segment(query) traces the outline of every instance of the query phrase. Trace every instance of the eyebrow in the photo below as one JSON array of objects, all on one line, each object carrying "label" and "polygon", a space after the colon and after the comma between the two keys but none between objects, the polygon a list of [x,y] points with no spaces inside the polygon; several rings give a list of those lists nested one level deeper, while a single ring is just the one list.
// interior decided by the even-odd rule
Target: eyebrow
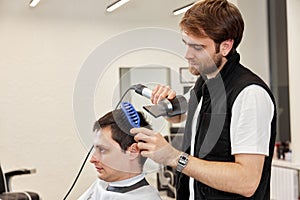
[{"label": "eyebrow", "polygon": [[189,46],[196,47],[203,47],[205,46],[200,44],[194,43],[189,43],[182,38],[183,43]]},{"label": "eyebrow", "polygon": [[109,147],[102,144],[95,144],[94,147],[97,148],[103,148],[108,149]]}]

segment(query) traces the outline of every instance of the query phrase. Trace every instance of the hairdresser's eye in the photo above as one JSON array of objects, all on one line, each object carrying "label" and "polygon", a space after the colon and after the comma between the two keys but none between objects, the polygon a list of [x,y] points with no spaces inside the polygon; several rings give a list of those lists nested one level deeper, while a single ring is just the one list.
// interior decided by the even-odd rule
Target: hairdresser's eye
[{"label": "hairdresser's eye", "polygon": [[203,46],[199,45],[194,45],[193,47],[196,51],[200,51],[203,50]]}]

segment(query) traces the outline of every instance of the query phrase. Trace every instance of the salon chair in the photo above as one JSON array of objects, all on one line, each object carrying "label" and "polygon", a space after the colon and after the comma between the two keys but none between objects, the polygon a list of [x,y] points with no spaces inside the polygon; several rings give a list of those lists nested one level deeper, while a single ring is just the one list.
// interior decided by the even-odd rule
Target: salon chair
[{"label": "salon chair", "polygon": [[30,192],[26,191],[22,192],[12,192],[11,189],[11,178],[14,176],[28,174],[35,173],[35,170],[24,169],[16,170],[5,173],[2,172],[1,165],[0,166],[0,200],[38,200],[40,199],[38,194],[34,192]]}]

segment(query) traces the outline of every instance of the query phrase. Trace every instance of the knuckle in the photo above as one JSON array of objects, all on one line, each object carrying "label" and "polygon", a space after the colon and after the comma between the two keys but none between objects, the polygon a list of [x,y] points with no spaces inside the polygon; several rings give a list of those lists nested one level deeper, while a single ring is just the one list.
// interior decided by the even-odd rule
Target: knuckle
[{"label": "knuckle", "polygon": [[170,87],[165,85],[161,87],[163,88],[162,89],[165,91],[169,91],[170,89]]},{"label": "knuckle", "polygon": [[156,94],[158,93],[154,94],[154,99],[158,99],[160,96],[160,94]]},{"label": "knuckle", "polygon": [[159,133],[161,132],[156,131],[154,133],[156,136],[161,134]]}]

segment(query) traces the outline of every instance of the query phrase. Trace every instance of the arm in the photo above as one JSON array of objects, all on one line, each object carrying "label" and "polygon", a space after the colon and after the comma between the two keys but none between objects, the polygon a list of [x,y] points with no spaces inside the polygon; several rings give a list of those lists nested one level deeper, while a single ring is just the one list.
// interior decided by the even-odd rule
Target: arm
[{"label": "arm", "polygon": [[209,186],[219,190],[228,192],[235,193],[248,197],[252,196],[256,190],[259,184],[262,172],[265,156],[256,154],[240,154],[235,156],[235,162],[218,162],[206,161],[195,157],[189,156],[189,162],[182,172],[191,177]]},{"label": "arm", "polygon": [[[237,154],[235,157],[235,162],[220,162],[206,161],[189,155],[189,162],[182,172],[188,176],[195,178],[195,179],[216,189],[228,192],[235,193],[245,196],[252,196],[256,190],[260,181],[265,155],[253,154]],[[142,156],[147,157],[159,163],[176,168],[179,157],[181,152],[171,146],[163,137],[160,133],[144,128],[135,128],[131,129],[131,133],[136,134],[135,139],[137,141],[144,141],[142,142],[138,142],[138,146],[141,151]]]}]

